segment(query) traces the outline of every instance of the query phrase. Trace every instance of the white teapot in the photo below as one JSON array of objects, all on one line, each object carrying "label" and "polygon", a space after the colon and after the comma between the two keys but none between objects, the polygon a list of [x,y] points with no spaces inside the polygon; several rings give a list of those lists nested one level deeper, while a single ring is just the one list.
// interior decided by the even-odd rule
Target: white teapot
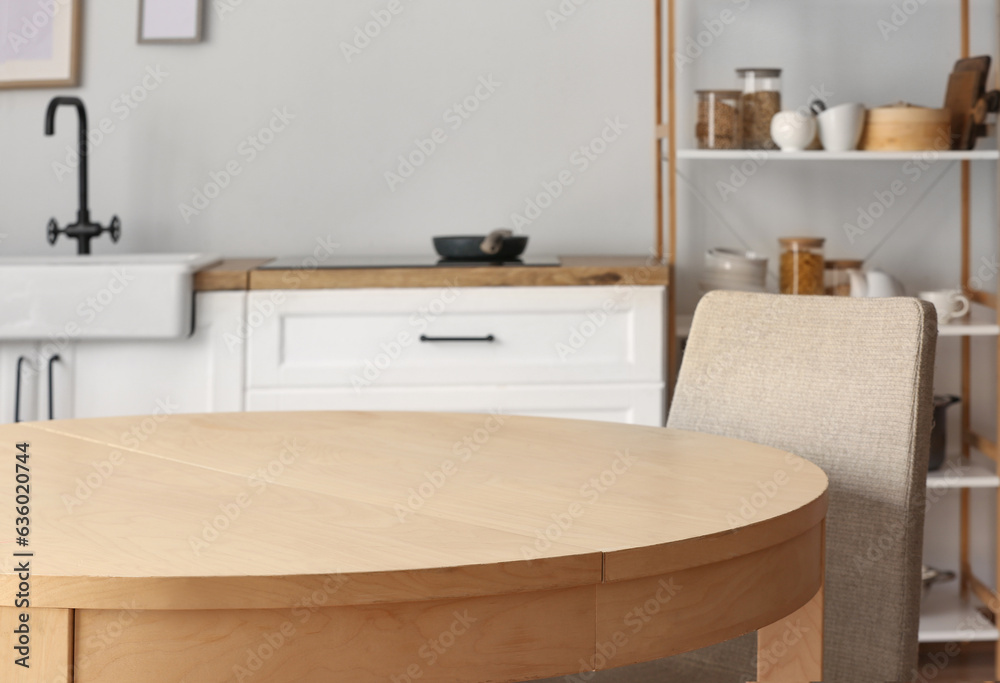
[{"label": "white teapot", "polygon": [[905,290],[901,282],[893,276],[880,270],[872,270],[867,273],[853,269],[848,271],[851,284],[850,288],[852,297],[898,297],[905,296]]}]

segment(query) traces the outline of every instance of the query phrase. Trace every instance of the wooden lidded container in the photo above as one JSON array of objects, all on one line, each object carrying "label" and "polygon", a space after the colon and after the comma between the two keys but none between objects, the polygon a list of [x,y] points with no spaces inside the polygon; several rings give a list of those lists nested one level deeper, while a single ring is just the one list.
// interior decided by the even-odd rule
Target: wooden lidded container
[{"label": "wooden lidded container", "polygon": [[948,109],[935,109],[915,106],[904,103],[876,108],[868,110],[859,149],[867,151],[895,151],[946,150],[951,148],[951,117]]}]

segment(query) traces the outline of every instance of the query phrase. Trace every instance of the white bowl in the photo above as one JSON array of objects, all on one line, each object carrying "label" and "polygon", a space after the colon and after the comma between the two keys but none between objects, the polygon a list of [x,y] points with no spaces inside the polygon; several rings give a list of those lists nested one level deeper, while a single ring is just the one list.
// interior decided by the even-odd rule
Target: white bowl
[{"label": "white bowl", "polygon": [[767,259],[758,256],[754,253],[722,248],[708,250],[705,256],[705,269],[701,284],[714,289],[733,289],[747,291],[764,291],[766,286],[767,266]]},{"label": "white bowl", "polygon": [[706,278],[699,283],[701,290],[707,292],[717,290],[738,291],[762,293],[766,293],[766,288],[758,284],[744,284],[732,282],[724,282]]}]

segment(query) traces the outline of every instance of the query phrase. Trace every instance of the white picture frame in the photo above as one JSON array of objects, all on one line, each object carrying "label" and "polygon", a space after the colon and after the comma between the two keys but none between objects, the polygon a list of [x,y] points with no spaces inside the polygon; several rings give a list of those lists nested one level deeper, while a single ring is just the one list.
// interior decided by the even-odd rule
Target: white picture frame
[{"label": "white picture frame", "polygon": [[200,42],[203,38],[204,0],[140,0],[139,13],[138,42],[142,44],[187,43]]}]

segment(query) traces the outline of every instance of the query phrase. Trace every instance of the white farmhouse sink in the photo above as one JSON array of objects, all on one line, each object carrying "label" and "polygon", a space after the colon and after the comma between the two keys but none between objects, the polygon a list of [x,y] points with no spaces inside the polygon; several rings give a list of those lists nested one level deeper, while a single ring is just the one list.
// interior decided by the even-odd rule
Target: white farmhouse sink
[{"label": "white farmhouse sink", "polygon": [[219,260],[217,257],[194,254],[136,254],[103,256],[56,256],[0,258],[0,340],[96,339],[169,339],[189,336],[193,328],[193,273]]}]

